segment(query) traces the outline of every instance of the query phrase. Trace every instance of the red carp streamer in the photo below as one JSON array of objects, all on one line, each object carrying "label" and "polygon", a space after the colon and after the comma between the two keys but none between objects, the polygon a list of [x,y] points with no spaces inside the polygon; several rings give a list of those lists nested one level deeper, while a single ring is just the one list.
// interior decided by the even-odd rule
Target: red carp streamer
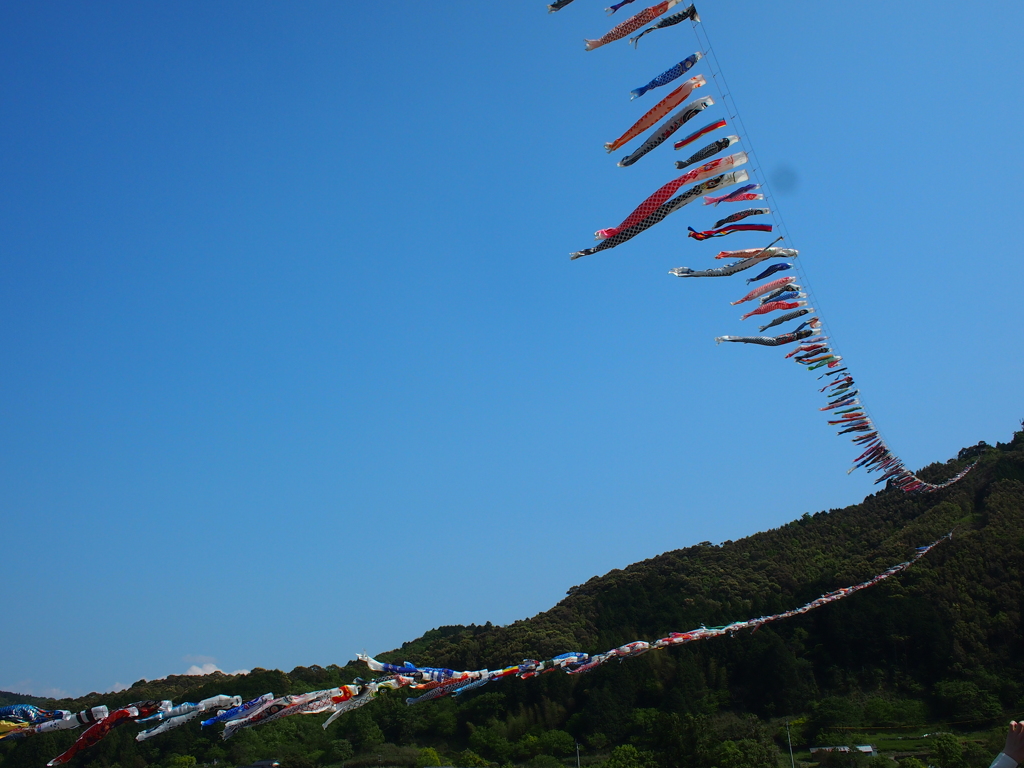
[{"label": "red carp streamer", "polygon": [[[881,472],[877,483],[887,482],[905,492],[934,491],[956,483],[971,467],[942,484],[926,483],[913,474],[886,445],[867,415],[839,434],[868,431],[852,438],[859,447],[861,438],[870,438],[871,443],[863,447],[851,470],[863,467],[869,472]],[[617,227],[599,230],[596,235],[601,242],[598,246],[573,253],[573,259],[616,246],[659,221],[682,205],[693,202],[690,189],[671,205],[666,203],[682,184],[705,177],[688,175],[664,185],[639,206]],[[615,27],[599,40],[586,40],[588,51],[604,45],[646,25],[645,29],[630,40],[634,45],[649,32],[670,27],[687,20],[696,24],[701,21],[693,4],[682,11],[665,15],[679,0],[666,0],[639,13]],[[623,167],[630,166],[668,139],[699,111],[715,104],[709,95],[689,104],[654,130],[644,143],[617,163]],[[812,312],[801,299],[805,297],[798,285],[786,285],[783,289],[761,297],[761,306],[742,318],[783,309],[804,308],[778,315],[761,327],[760,331],[796,320]],[[698,75],[673,92],[638,121],[618,139],[604,145],[610,153],[653,126],[686,98],[692,90],[705,84],[704,78]],[[711,229],[701,231],[689,226],[689,238],[700,241],[742,232],[772,232],[783,225],[780,218],[773,224],[737,224],[745,217],[772,213],[767,207],[745,209],[719,219]],[[717,257],[739,260],[722,267],[700,270],[682,267],[670,271],[680,277],[729,277],[754,265],[757,248],[743,251],[721,252]],[[795,361],[810,371],[826,368],[819,377],[848,374],[841,356],[828,349],[828,354],[795,357]],[[674,165],[679,171],[710,161],[740,138],[734,135],[713,141]],[[681,76],[711,51],[705,36],[706,51],[699,51],[683,62],[661,74],[645,86],[632,92],[634,96]],[[704,206],[764,200],[766,195],[758,191],[760,184],[752,183],[723,196],[704,196]],[[673,143],[678,150],[727,124],[724,117]],[[781,337],[723,336],[718,339],[768,346],[775,345]],[[851,380],[850,386],[838,388],[834,394],[843,395],[848,388],[853,393],[840,404],[861,407]],[[746,282],[756,282],[791,265],[775,265]],[[609,12],[616,11],[634,0],[614,0]],[[803,337],[803,331],[811,321],[807,320],[792,332]],[[552,10],[572,0],[554,0]],[[722,99],[728,99],[728,93],[722,92]],[[738,112],[730,120],[739,120]]]},{"label": "red carp streamer", "polygon": [[806,305],[807,301],[772,301],[761,305],[757,308],[747,313],[740,318],[744,320],[752,316],[766,314],[773,311],[794,309]]},{"label": "red carp streamer", "polygon": [[626,36],[637,30],[662,15],[682,0],[665,0],[640,12],[616,26],[600,38],[593,40],[589,39],[585,40],[586,51],[590,51]]},{"label": "red carp streamer", "polygon": [[[427,667],[419,668],[407,662],[401,666],[385,663],[364,655],[357,655],[374,672],[398,676],[411,682],[413,688],[437,690],[439,685],[449,689],[444,692],[458,694],[464,690],[473,690],[488,682],[514,676],[527,679],[549,672],[560,670],[572,675],[585,673],[611,660],[635,657],[652,651],[722,636],[731,636],[743,630],[755,631],[765,624],[794,617],[846,598],[861,590],[871,587],[907,569],[944,540],[953,537],[951,532],[929,545],[917,548],[913,557],[908,561],[900,563],[865,581],[852,586],[839,588],[797,608],[775,614],[713,627],[704,626],[685,632],[673,632],[653,642],[636,640],[607,651],[593,655],[578,651],[564,653],[542,661],[528,659],[519,664],[498,670],[455,671]],[[406,703],[412,705],[427,698],[407,698]],[[734,340],[723,336],[723,340]]]},{"label": "red carp streamer", "polygon": [[610,153],[621,147],[638,135],[652,126],[687,98],[695,88],[703,87],[707,83],[702,75],[696,75],[688,80],[671,92],[660,102],[653,107],[619,138],[612,142],[605,143],[605,149]]},{"label": "red carp streamer", "polygon": [[739,224],[737,225],[731,225],[716,229],[704,231],[697,231],[689,227],[689,237],[701,241],[715,237],[721,237],[735,232],[744,231],[773,232],[773,225],[747,224]]},{"label": "red carp streamer", "polygon": [[784,277],[769,282],[755,288],[739,300],[731,302],[732,305],[737,305],[754,299],[765,294],[770,293],[774,290],[790,284],[792,279],[789,277]]},{"label": "red carp streamer", "polygon": [[170,702],[152,701],[138,702],[112,712],[106,717],[90,726],[65,752],[51,760],[47,764],[48,768],[68,762],[81,750],[93,746],[106,737],[114,727],[132,720],[148,717],[161,710],[170,708]]},{"label": "red carp streamer", "polygon": [[[450,695],[457,695],[512,676],[527,680],[558,669],[574,676],[590,671],[612,660],[620,660],[692,642],[733,635],[746,630],[755,631],[765,624],[798,616],[851,596],[907,569],[944,540],[954,536],[949,533],[931,544],[916,548],[914,556],[858,584],[831,591],[799,607],[779,613],[713,627],[704,626],[684,632],[674,632],[654,641],[635,640],[598,654],[575,651],[560,654],[542,661],[530,659],[503,668],[460,671],[445,668],[419,667],[408,662],[398,665],[382,662],[363,654],[356,654],[370,669],[383,676],[369,681],[357,679],[350,685],[275,698],[272,692],[240,705],[224,711],[202,725],[225,722],[222,738],[228,738],[237,731],[291,716],[333,712],[322,725],[325,730],[338,716],[371,702],[380,690],[408,688],[422,692],[418,697],[405,699],[410,706]],[[116,726],[162,713],[171,715],[172,701],[143,701],[118,709],[88,728],[68,750],[48,763],[51,767],[67,762],[79,752],[98,743]],[[803,334],[799,331],[775,337],[720,337],[720,341],[737,341],[774,347],[794,340]],[[872,434],[853,439],[873,443],[858,457],[864,461],[877,460],[885,446]],[[217,696],[211,698],[240,700],[240,697]]]},{"label": "red carp streamer", "polygon": [[715,257],[715,259],[742,259],[749,258],[754,255],[761,252],[764,249],[756,248],[748,248],[750,249],[745,249],[729,251],[720,251]]},{"label": "red carp streamer", "polygon": [[704,196],[704,205],[712,205],[716,206],[723,202],[735,202],[764,199],[763,194],[751,191],[759,188],[761,184],[748,184],[731,193],[720,197]]},{"label": "red carp streamer", "polygon": [[721,171],[747,163],[747,156],[745,152],[740,152],[730,156],[712,161],[677,178],[665,184],[641,203],[622,223],[616,227],[600,230],[595,233],[596,239],[606,239],[633,225],[642,221],[663,203],[673,196],[678,189],[686,184],[703,180]]},{"label": "red carp streamer", "polygon": [[683,139],[674,143],[674,149],[678,150],[686,146],[701,137],[719,128],[724,127],[727,123],[726,119],[721,119],[702,128]]}]

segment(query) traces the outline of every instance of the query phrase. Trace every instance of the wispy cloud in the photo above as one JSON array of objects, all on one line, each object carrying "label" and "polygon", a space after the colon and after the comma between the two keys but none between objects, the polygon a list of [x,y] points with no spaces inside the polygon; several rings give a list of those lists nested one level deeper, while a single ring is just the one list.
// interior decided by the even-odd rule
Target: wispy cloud
[{"label": "wispy cloud", "polygon": [[[224,670],[215,665],[216,659],[212,657],[200,655],[186,655],[183,659],[186,663],[193,662],[183,674],[189,676],[199,676],[208,675],[217,672],[224,673]],[[250,670],[246,669],[240,669],[226,674],[236,675],[243,674],[248,674]]]},{"label": "wispy cloud", "polygon": [[121,682],[115,682],[112,687],[111,691],[116,693],[122,691],[126,690],[131,687]]},{"label": "wispy cloud", "polygon": [[215,664],[208,662],[201,665],[192,665],[183,673],[186,675],[195,676],[199,676],[211,674],[215,672],[223,672]]}]

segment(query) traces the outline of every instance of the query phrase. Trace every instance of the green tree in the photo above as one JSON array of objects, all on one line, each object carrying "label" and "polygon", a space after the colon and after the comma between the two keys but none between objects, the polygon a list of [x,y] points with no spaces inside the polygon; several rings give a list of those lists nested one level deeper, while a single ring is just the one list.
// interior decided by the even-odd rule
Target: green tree
[{"label": "green tree", "polygon": [[820,752],[816,753],[819,764],[822,768],[859,768],[859,764],[863,762],[863,756],[851,746],[848,751],[833,750],[825,753]]},{"label": "green tree", "polygon": [[262,745],[259,735],[254,729],[244,729],[227,741],[229,758],[234,764],[243,765],[250,763],[256,759]]},{"label": "green tree", "polygon": [[428,747],[420,750],[419,754],[416,761],[416,768],[436,768],[442,765],[441,759],[439,753],[433,748]]},{"label": "green tree", "polygon": [[938,682],[934,688],[934,692],[944,716],[961,719],[995,718],[1001,714],[1002,708],[997,698],[991,694],[982,690],[973,682],[956,680]]},{"label": "green tree", "polygon": [[778,768],[777,750],[772,745],[763,743],[755,739],[741,739],[737,741],[729,740],[724,740],[712,754],[713,764],[719,768]]},{"label": "green tree", "polygon": [[455,768],[486,768],[491,765],[490,763],[471,750],[467,749],[456,755],[454,762]]},{"label": "green tree", "polygon": [[575,740],[570,734],[564,731],[555,729],[543,732],[539,738],[541,752],[558,757],[566,757],[574,753],[575,749]]},{"label": "green tree", "polygon": [[963,748],[958,739],[952,733],[944,733],[936,737],[934,747],[934,754],[937,765],[941,768],[965,768],[965,763],[963,757]]},{"label": "green tree", "polygon": [[561,761],[551,755],[541,754],[530,759],[525,765],[529,768],[563,768]]},{"label": "green tree", "polygon": [[984,768],[991,763],[993,752],[974,741],[969,741],[964,745],[963,758],[967,768]]},{"label": "green tree", "polygon": [[602,768],[657,768],[657,763],[652,753],[638,750],[634,745],[623,745],[613,749],[609,758],[602,766]]},{"label": "green tree", "polygon": [[471,749],[500,763],[505,763],[509,761],[513,753],[513,748],[509,741],[494,728],[487,726],[475,728],[469,739],[469,745]]},{"label": "green tree", "polygon": [[351,742],[346,739],[338,739],[331,741],[325,756],[327,762],[336,764],[345,762],[351,759],[354,755],[354,751]]},{"label": "green tree", "polygon": [[520,760],[527,760],[543,752],[540,738],[533,734],[527,733],[515,743],[515,756]]},{"label": "green tree", "polygon": [[807,737],[812,742],[820,740],[822,734],[836,727],[842,727],[857,726],[861,724],[862,708],[848,697],[842,696],[831,696],[822,699],[812,705],[812,712],[807,724]]},{"label": "green tree", "polygon": [[356,726],[356,738],[360,749],[364,751],[371,750],[385,743],[385,738],[383,732],[377,723],[369,716],[365,716],[359,720]]}]

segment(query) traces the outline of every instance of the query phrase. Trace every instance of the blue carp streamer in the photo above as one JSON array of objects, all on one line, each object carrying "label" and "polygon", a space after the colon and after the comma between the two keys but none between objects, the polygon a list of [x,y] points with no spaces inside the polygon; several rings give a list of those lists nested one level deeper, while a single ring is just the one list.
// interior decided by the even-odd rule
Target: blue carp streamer
[{"label": "blue carp streamer", "polygon": [[[571,675],[584,674],[612,660],[622,660],[681,645],[755,630],[766,624],[797,616],[846,598],[906,570],[944,540],[952,538],[952,532],[930,544],[916,549],[912,557],[861,583],[829,592],[803,605],[787,611],[711,627],[703,626],[683,632],[674,632],[654,641],[637,640],[597,654],[578,651],[567,652],[542,660],[528,659],[500,669],[460,671],[446,668],[421,667],[408,662],[399,665],[383,662],[361,653],[356,656],[380,677],[367,682],[358,678],[350,685],[277,697],[272,692],[242,703],[240,696],[216,695],[197,703],[183,702],[174,707],[170,701],[137,702],[112,712],[106,706],[94,707],[79,725],[90,725],[72,751],[89,748],[103,738],[116,725],[130,721],[157,724],[136,734],[140,742],[197,718],[202,711],[218,713],[202,723],[203,727],[224,721],[223,739],[240,731],[291,716],[332,713],[323,724],[325,728],[338,717],[371,702],[381,690],[407,688],[418,694],[405,699],[407,704],[414,705],[452,695],[456,696],[508,677],[527,679],[558,670]],[[0,709],[0,717],[13,726],[24,726],[14,734],[18,736],[36,732],[41,724],[77,718],[68,712],[39,710],[28,704],[17,704]],[[771,337],[723,337],[722,341],[744,341],[748,343],[776,345]],[[801,338],[804,332],[796,332],[775,338],[794,337],[778,344]],[[877,451],[867,449],[861,459],[869,462]]]},{"label": "blue carp streamer", "polygon": [[638,98],[648,91],[669,83],[681,76],[691,69],[703,55],[701,52],[696,52],[657,76],[645,85],[631,91],[631,100]]}]

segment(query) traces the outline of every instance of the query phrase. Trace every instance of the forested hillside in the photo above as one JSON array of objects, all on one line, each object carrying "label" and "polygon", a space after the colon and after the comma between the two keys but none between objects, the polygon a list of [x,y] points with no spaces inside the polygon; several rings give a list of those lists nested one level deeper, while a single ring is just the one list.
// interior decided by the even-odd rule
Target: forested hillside
[{"label": "forested hillside", "polygon": [[[532,768],[553,768],[573,754],[578,739],[587,763],[608,760],[609,768],[662,765],[672,768],[765,768],[776,765],[780,718],[793,719],[797,742],[846,738],[845,726],[895,726],[942,722],[978,729],[1024,709],[1024,641],[1021,630],[1021,578],[1024,567],[1024,430],[1009,443],[965,449],[956,460],[922,469],[920,478],[937,483],[977,458],[978,466],[959,484],[936,494],[913,496],[886,489],[851,507],[805,516],[782,527],[718,545],[707,543],[666,553],[576,586],[552,610],[507,626],[441,627],[378,658],[463,669],[492,668],[572,650],[599,652],[634,639],[652,639],[705,624],[711,626],[790,609],[835,588],[859,582],[912,555],[913,549],[955,529],[955,535],[905,573],[843,601],[757,631],[656,652],[577,677],[554,674],[526,681],[512,679],[490,684],[478,692],[407,708],[404,691],[393,692],[321,729],[324,716],[294,717],[244,732],[226,742],[192,724],[140,744],[133,741],[137,726],[125,726],[73,764],[130,768],[200,764],[241,765],[256,759],[277,758],[286,766],[466,765],[529,763]],[[349,662],[346,666],[300,667],[288,673],[258,669],[245,676],[174,677],[136,684],[126,691],[46,704],[74,710],[100,703],[118,705],[145,698],[199,699],[219,692],[247,697],[322,689],[367,673],[364,666]],[[77,734],[65,732],[0,742],[0,767],[42,766],[71,743]],[[964,766],[984,759],[967,751]],[[4,702],[20,698],[3,692]]]}]

